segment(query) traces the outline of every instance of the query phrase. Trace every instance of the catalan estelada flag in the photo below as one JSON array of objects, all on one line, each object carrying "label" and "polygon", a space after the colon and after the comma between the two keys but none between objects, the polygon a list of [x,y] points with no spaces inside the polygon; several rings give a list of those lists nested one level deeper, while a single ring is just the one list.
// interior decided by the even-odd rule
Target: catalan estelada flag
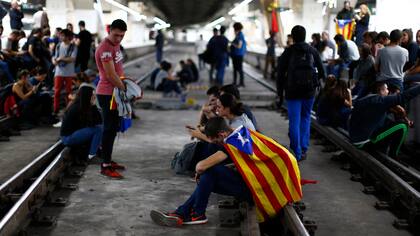
[{"label": "catalan estelada flag", "polygon": [[343,35],[343,37],[347,40],[351,40],[353,32],[354,25],[354,21],[352,20],[337,20],[336,23],[336,33],[339,34]]},{"label": "catalan estelada flag", "polygon": [[236,130],[226,138],[224,146],[229,153],[237,168],[252,194],[255,203],[257,207],[257,221],[262,222],[268,219],[276,216],[279,211],[288,203],[299,201],[302,197],[302,192],[300,174],[296,159],[287,149],[272,139],[257,132],[252,131],[242,126]]}]

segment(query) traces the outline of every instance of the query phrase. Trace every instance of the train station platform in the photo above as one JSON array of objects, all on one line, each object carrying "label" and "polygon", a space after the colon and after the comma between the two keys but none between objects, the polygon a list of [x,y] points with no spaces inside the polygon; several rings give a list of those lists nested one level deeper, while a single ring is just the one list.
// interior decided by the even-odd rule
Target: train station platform
[{"label": "train station platform", "polygon": [[[205,225],[184,227],[177,229],[158,226],[151,221],[149,214],[151,209],[172,210],[188,198],[196,185],[189,177],[177,175],[170,168],[170,163],[176,152],[180,151],[185,144],[192,142],[184,126],[197,124],[199,110],[192,109],[145,109],[141,104],[147,102],[159,102],[163,99],[159,94],[145,90],[145,97],[136,108],[136,114],[140,117],[127,132],[118,136],[114,148],[113,159],[127,167],[123,174],[125,178],[121,180],[112,180],[99,174],[100,168],[96,161],[89,165],[78,182],[78,189],[69,194],[69,203],[61,208],[46,206],[42,208],[42,213],[57,216],[57,224],[53,227],[30,226],[27,230],[30,235],[190,235],[241,235],[238,227],[229,228],[221,227],[219,220],[218,198],[214,193],[210,200],[207,215],[209,222]],[[350,174],[340,169],[340,165],[331,160],[331,153],[324,153],[321,146],[316,146],[312,140],[307,159],[300,164],[302,178],[318,180],[317,184],[303,186],[303,192],[305,205],[304,218],[315,221],[317,225],[316,235],[411,235],[408,231],[395,229],[391,224],[396,217],[386,211],[378,211],[373,206],[376,200],[374,196],[362,194],[363,185],[350,181]],[[262,133],[272,137],[283,145],[288,146],[288,122],[278,111],[268,109],[276,96],[247,75],[245,81],[246,87],[240,89],[243,102],[252,107]],[[58,129],[50,128],[37,128],[30,131],[25,131],[21,137],[14,138],[11,143],[0,143],[1,163],[7,163],[17,169],[3,170],[1,178],[6,178],[16,172],[18,168],[28,162],[28,157],[41,152],[58,138]],[[151,71],[155,66],[151,54],[125,64],[126,74],[133,78],[139,78]],[[172,45],[165,53],[165,57],[175,65],[180,59],[195,58],[193,47],[186,45]],[[201,81],[187,93],[197,106],[205,102],[205,90],[208,86],[208,70],[200,71]],[[227,83],[232,82],[232,70],[228,67],[225,78]],[[34,139],[42,141],[34,145]]]}]

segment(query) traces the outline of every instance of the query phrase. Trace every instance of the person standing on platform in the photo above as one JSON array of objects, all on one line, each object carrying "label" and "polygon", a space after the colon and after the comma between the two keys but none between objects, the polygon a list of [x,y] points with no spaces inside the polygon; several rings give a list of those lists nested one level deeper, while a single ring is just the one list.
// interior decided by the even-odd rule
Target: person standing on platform
[{"label": "person standing on platform", "polygon": [[126,89],[124,84],[120,78],[124,76],[123,65],[123,55],[120,49],[120,44],[127,30],[127,25],[123,20],[119,19],[112,21],[109,34],[98,46],[95,53],[95,58],[99,73],[100,78],[97,87],[97,99],[102,110],[103,124],[104,130],[102,140],[102,153],[103,162],[101,165],[101,174],[112,178],[119,179],[124,177],[117,171],[118,169],[122,170],[126,168],[112,161],[112,152],[115,139],[120,124],[120,120],[118,114],[118,110],[111,110],[110,107],[113,91],[115,87],[124,90]]},{"label": "person standing on platform", "polygon": [[205,52],[207,43],[203,38],[203,35],[201,34],[200,33],[199,40],[197,40],[195,44],[196,48],[196,54],[198,55],[199,69],[200,70],[201,70],[206,67],[205,66],[204,60],[203,60],[201,55]]},{"label": "person standing on platform", "polygon": [[48,16],[46,10],[45,12],[42,6],[40,7],[39,7],[37,12],[33,15],[34,23],[34,28],[40,28],[42,29],[49,28],[49,21]]},{"label": "person standing on platform", "polygon": [[73,34],[69,30],[65,29],[60,34],[61,41],[56,47],[55,53],[52,59],[53,64],[55,65],[54,92],[54,113],[57,115],[59,111],[60,100],[60,96],[63,83],[65,84],[66,98],[66,103],[68,103],[68,95],[70,95],[72,91],[73,80],[75,77],[75,63],[77,52],[77,48],[72,42],[73,38]]},{"label": "person standing on platform", "polygon": [[[287,102],[289,121],[289,127],[290,147],[293,151],[298,161],[306,159],[306,155],[309,145],[310,131],[311,113],[316,89],[319,85],[319,79],[325,78],[324,68],[318,52],[312,47],[305,42],[306,31],[304,27],[298,25],[292,28],[292,35],[294,44],[285,50],[279,59],[278,68],[278,83],[284,84],[285,96]],[[319,71],[317,75],[315,68]]]},{"label": "person standing on platform", "polygon": [[208,55],[210,63],[209,80],[210,84],[213,84],[214,82],[214,71],[216,66],[215,65],[215,58],[213,46],[214,46],[214,41],[218,35],[219,31],[217,28],[213,28],[213,35],[210,39],[207,45],[207,48],[206,48]]},{"label": "person standing on platform", "polygon": [[156,54],[156,59],[157,63],[160,63],[162,60],[163,53],[164,41],[165,41],[164,36],[161,30],[157,30],[158,33],[155,40]]},{"label": "person standing on platform", "polygon": [[12,30],[12,31],[17,30],[21,30],[23,26],[22,19],[23,17],[24,19],[24,15],[18,3],[18,1],[14,0],[11,3],[11,7],[9,11],[10,22],[10,26]]},{"label": "person standing on platform", "polygon": [[276,62],[275,48],[277,43],[275,39],[276,33],[277,32],[271,31],[270,32],[270,37],[267,39],[266,40],[267,50],[265,63],[264,74],[264,78],[268,78],[268,67],[271,66],[271,72],[273,75],[273,71],[275,70],[275,60]]},{"label": "person standing on platform", "polygon": [[88,64],[90,57],[91,45],[93,41],[92,36],[92,35],[85,27],[85,22],[83,21],[79,21],[79,23],[78,23],[80,31],[79,30],[77,45],[78,43],[78,52],[76,60],[76,67],[80,66],[80,71],[84,71],[88,68]]},{"label": "person standing on platform", "polygon": [[369,22],[370,18],[370,11],[367,5],[366,4],[362,4],[358,7],[360,8],[360,12],[354,16],[354,17],[356,21],[356,30],[355,28],[356,34],[356,45],[360,47],[362,45],[363,41],[363,34],[368,31]]},{"label": "person standing on platform", "polygon": [[220,85],[221,86],[223,85],[224,79],[225,68],[228,64],[228,45],[229,41],[228,40],[225,36],[224,34],[226,30],[225,26],[221,26],[219,32],[220,30],[220,35],[217,35],[214,39],[209,42],[209,46],[212,50],[213,55],[215,59],[216,77],[216,84]]},{"label": "person standing on platform", "polygon": [[237,73],[239,73],[240,80],[239,82],[239,86],[237,87],[245,87],[244,81],[243,62],[244,56],[246,52],[246,42],[244,36],[242,32],[243,26],[240,22],[235,22],[233,26],[235,34],[235,38],[231,44],[231,54],[233,66],[233,80],[234,78],[233,84],[237,85]]}]

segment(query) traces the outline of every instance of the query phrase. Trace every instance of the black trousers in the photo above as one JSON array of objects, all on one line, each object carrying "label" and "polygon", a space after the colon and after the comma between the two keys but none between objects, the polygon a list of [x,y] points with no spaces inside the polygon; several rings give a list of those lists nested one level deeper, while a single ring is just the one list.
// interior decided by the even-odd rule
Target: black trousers
[{"label": "black trousers", "polygon": [[239,85],[244,85],[244,80],[243,63],[243,56],[232,55],[233,71],[233,77],[234,81],[233,82],[236,86],[237,82],[237,73],[239,73],[240,79]]},{"label": "black trousers", "polygon": [[97,95],[97,98],[102,111],[103,126],[104,130],[103,129],[102,144],[102,153],[103,163],[108,164],[112,161],[112,155],[113,147],[116,135],[120,125],[120,121],[117,110],[110,110],[110,104],[112,97],[111,95]]}]

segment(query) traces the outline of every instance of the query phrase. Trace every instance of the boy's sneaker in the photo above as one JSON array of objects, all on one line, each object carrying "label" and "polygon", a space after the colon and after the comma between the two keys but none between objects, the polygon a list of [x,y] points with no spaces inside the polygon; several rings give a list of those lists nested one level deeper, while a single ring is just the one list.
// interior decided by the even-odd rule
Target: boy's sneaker
[{"label": "boy's sneaker", "polygon": [[188,219],[184,219],[183,224],[185,225],[189,225],[204,224],[208,222],[208,220],[204,213],[200,215],[194,212],[192,212],[190,217]]},{"label": "boy's sneaker", "polygon": [[175,213],[165,213],[158,210],[153,210],[150,212],[150,216],[155,223],[162,226],[177,227],[178,227],[182,226],[183,222],[183,221],[182,217]]},{"label": "boy's sneaker", "polygon": [[110,166],[104,167],[105,166],[101,166],[101,172],[100,172],[101,174],[109,177],[115,179],[122,179],[123,177],[123,176]]},{"label": "boy's sneaker", "polygon": [[111,167],[115,170],[125,170],[125,166],[119,164],[113,161],[111,161]]}]

